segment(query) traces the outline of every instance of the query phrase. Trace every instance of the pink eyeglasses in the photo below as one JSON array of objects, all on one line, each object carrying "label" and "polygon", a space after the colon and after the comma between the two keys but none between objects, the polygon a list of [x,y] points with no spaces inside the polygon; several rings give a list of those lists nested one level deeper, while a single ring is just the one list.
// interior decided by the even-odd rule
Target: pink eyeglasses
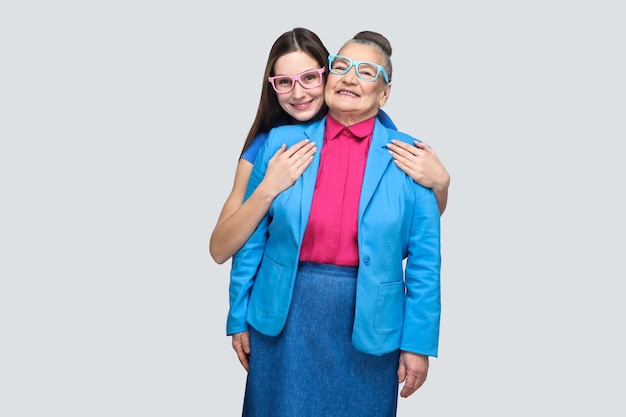
[{"label": "pink eyeglasses", "polygon": [[276,92],[280,94],[288,93],[293,90],[293,89],[297,80],[303,88],[310,89],[320,86],[323,80],[322,74],[325,72],[325,68],[323,67],[318,69],[306,71],[296,75],[282,75],[267,78]]}]

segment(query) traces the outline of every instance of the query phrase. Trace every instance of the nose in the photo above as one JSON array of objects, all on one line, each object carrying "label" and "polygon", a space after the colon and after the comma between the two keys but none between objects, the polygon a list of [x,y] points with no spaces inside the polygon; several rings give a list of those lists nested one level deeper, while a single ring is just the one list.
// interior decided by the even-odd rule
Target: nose
[{"label": "nose", "polygon": [[354,83],[358,77],[357,73],[357,69],[355,65],[353,65],[343,76],[343,81]]},{"label": "nose", "polygon": [[305,88],[301,85],[299,81],[296,81],[293,88],[292,94],[296,97],[300,97],[305,95]]}]

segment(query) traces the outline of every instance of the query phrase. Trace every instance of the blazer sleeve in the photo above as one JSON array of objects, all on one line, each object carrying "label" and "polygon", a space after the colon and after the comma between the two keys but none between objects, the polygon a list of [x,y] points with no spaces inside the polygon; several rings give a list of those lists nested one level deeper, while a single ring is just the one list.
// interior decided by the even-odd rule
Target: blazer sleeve
[{"label": "blazer sleeve", "polygon": [[[229,312],[227,318],[226,334],[230,335],[248,330],[248,325],[246,321],[247,308],[251,290],[257,270],[261,262],[266,240],[269,221],[269,211],[264,216],[251,236],[241,249],[233,255],[230,275],[229,292]],[[260,183],[264,177],[271,154],[269,147],[270,142],[269,137],[261,148],[254,163],[246,191],[244,200],[246,201]]]},{"label": "blazer sleeve", "polygon": [[437,357],[438,351],[441,306],[440,293],[440,269],[441,265],[440,242],[440,216],[435,196],[432,190],[413,182],[415,199],[408,242],[408,252],[405,276],[406,290],[406,297],[401,344],[401,350]]}]

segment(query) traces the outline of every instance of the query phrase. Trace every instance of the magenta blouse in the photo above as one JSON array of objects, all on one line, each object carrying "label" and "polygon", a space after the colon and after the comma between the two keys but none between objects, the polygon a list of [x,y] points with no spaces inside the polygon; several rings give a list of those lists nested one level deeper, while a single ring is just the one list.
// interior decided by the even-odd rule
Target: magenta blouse
[{"label": "magenta blouse", "polygon": [[343,126],[328,114],[325,126],[324,142],[320,156],[320,164],[308,223],[301,248],[300,261],[347,266],[358,266],[359,260],[357,237],[357,219],[361,188],[367,156],[375,122],[375,117],[348,127]]}]

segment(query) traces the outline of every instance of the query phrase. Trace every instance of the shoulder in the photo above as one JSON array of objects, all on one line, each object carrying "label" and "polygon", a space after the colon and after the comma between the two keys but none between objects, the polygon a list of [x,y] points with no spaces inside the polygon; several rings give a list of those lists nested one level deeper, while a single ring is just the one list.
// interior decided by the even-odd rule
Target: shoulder
[{"label": "shoulder", "polygon": [[266,143],[268,147],[278,147],[285,143],[289,146],[305,138],[310,138],[312,133],[321,126],[324,127],[324,118],[323,120],[310,122],[279,126],[270,130]]},{"label": "shoulder", "polygon": [[286,135],[301,132],[307,129],[312,125],[313,125],[319,122],[309,122],[305,123],[301,123],[286,125],[277,126],[270,130],[270,135]]},{"label": "shoulder", "polygon": [[243,152],[241,157],[249,162],[254,163],[259,151],[265,142],[269,134],[265,132],[261,132],[255,136],[247,148]]},{"label": "shoulder", "polygon": [[406,133],[405,132],[390,130],[389,128],[388,131],[390,131],[390,139],[397,139],[410,144],[413,144],[414,141],[418,141],[421,142],[421,140]]},{"label": "shoulder", "polygon": [[390,129],[397,130],[396,126],[389,115],[381,108],[377,114],[377,118],[386,128]]},{"label": "shoulder", "polygon": [[[260,132],[254,137],[248,146],[243,152],[241,157],[253,164],[261,148],[265,143],[268,137],[268,132]],[[277,122],[275,126],[281,126],[289,124],[289,119],[283,118]]]},{"label": "shoulder", "polygon": [[390,127],[386,125],[379,119],[377,119],[375,125],[375,135],[381,135],[381,131],[386,133],[382,133],[383,137],[383,140],[387,141],[389,140],[396,139],[408,143],[412,145],[414,141],[421,141],[421,140],[401,131],[398,131],[395,127]]}]

